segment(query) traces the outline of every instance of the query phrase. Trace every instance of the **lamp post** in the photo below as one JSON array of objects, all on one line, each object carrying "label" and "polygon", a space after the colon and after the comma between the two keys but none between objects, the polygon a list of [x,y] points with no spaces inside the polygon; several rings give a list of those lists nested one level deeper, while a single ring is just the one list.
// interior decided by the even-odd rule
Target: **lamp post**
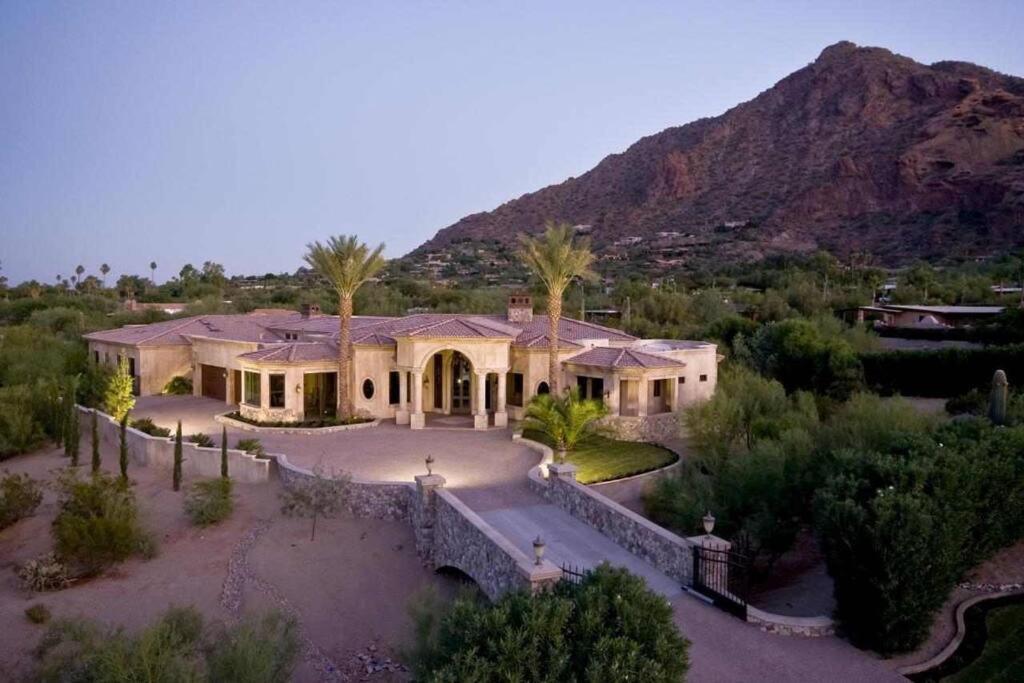
[{"label": "lamp post", "polygon": [[432,455],[428,454],[425,460],[426,467],[427,469],[428,475],[432,475],[432,465],[434,464],[435,460]]},{"label": "lamp post", "polygon": [[544,541],[539,534],[533,542],[533,546],[535,558],[535,565],[541,565],[546,546]]},{"label": "lamp post", "polygon": [[715,518],[709,510],[704,517],[703,515],[702,521],[703,527],[707,536],[710,537],[715,525]]}]

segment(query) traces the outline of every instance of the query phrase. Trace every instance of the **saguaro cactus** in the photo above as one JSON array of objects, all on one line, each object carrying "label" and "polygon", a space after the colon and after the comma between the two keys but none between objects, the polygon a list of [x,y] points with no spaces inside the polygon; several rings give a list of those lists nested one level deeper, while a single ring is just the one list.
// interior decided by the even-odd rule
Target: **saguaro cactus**
[{"label": "saguaro cactus", "polygon": [[1008,381],[1005,373],[1002,369],[995,371],[992,381],[992,387],[990,396],[989,415],[991,421],[997,425],[1005,425],[1008,397]]}]

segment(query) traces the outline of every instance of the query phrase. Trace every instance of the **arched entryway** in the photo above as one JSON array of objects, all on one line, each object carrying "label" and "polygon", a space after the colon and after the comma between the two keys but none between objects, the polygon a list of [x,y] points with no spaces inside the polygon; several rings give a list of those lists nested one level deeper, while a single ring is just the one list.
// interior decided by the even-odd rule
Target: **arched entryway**
[{"label": "arched entryway", "polygon": [[410,371],[408,419],[412,428],[423,428],[432,422],[437,426],[454,427],[463,426],[480,429],[490,426],[507,426],[507,415],[505,401],[505,372],[478,368],[479,349],[442,348],[426,354],[422,361],[421,370]]}]

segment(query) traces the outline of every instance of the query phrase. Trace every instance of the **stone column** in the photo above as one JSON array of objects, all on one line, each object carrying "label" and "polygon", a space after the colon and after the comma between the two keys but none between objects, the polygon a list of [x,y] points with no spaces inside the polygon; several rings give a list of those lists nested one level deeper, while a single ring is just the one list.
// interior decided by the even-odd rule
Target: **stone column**
[{"label": "stone column", "polygon": [[413,505],[412,514],[412,520],[417,551],[421,558],[433,564],[434,529],[436,517],[436,491],[445,486],[446,480],[440,475],[432,474],[430,475],[418,475],[414,477],[416,483],[417,495]]},{"label": "stone column", "polygon": [[422,399],[422,384],[423,374],[421,370],[412,371],[412,403],[410,415],[410,427],[413,429],[422,429],[425,425],[425,416],[423,412]]},{"label": "stone column", "polygon": [[617,375],[612,375],[606,378],[606,382],[608,394],[607,405],[610,416],[617,416],[621,414],[620,405],[620,377]]},{"label": "stone column", "polygon": [[261,416],[266,416],[269,408],[269,373],[264,370],[260,370],[260,406]]},{"label": "stone column", "polygon": [[488,425],[488,417],[486,411],[485,395],[486,391],[486,372],[475,372],[474,377],[475,383],[473,389],[473,399],[474,429],[481,430],[487,429]]},{"label": "stone column", "polygon": [[399,402],[395,414],[396,424],[403,425],[410,423],[410,418],[408,400],[408,375],[407,371],[399,370],[399,383],[400,387],[399,394]]},{"label": "stone column", "polygon": [[497,373],[497,395],[496,410],[494,416],[494,421],[495,427],[506,427],[508,424],[508,416],[506,408],[507,376],[507,371]]},{"label": "stone column", "polygon": [[638,381],[638,414],[640,417],[644,417],[648,415],[648,404],[649,384],[647,379],[642,377]]}]

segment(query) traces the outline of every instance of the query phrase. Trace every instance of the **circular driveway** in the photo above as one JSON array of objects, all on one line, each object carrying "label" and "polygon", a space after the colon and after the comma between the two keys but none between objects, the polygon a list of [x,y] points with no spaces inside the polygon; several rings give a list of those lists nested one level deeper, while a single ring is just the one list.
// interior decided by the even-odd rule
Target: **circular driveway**
[{"label": "circular driveway", "polygon": [[[377,426],[325,434],[297,434],[261,433],[228,428],[228,444],[233,447],[239,438],[258,438],[269,453],[284,453],[291,464],[310,469],[319,466],[332,473],[345,472],[362,479],[411,482],[415,475],[426,473],[425,458],[430,454],[434,459],[433,472],[445,477],[448,487],[463,489],[517,488],[525,486],[525,473],[541,459],[537,453],[511,440],[509,430],[436,429],[414,430],[386,421]],[[152,396],[140,398],[132,414],[133,419],[149,416],[156,424],[173,430],[178,420],[182,421],[184,435],[201,432],[209,435],[219,444],[222,425],[212,420],[215,414],[227,412],[232,408],[217,400],[187,396]]]}]

